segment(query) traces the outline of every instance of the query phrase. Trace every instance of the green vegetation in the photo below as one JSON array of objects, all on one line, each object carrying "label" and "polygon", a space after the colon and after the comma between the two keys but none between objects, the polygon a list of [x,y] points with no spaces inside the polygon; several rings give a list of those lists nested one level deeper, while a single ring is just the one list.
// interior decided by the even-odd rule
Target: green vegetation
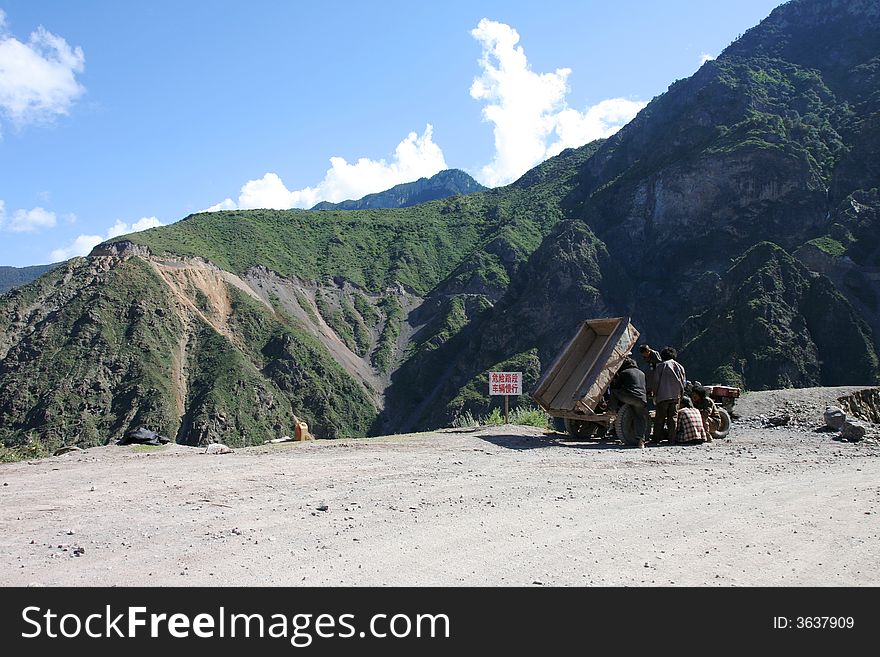
[{"label": "green vegetation", "polygon": [[352,295],[352,299],[355,307],[367,326],[373,327],[378,323],[380,318],[377,310],[362,292],[355,291]]},{"label": "green vegetation", "polygon": [[[731,290],[729,298],[720,300],[701,315],[690,320],[699,332],[684,348],[682,358],[691,373],[708,372],[717,380],[755,389],[798,387],[821,385],[842,385],[847,381],[876,382],[880,373],[877,356],[870,339],[870,330],[856,315],[852,307],[825,277],[811,277],[805,267],[777,245],[765,242],[756,245],[735,261],[722,278],[726,287]],[[829,354],[820,361],[816,354]]]},{"label": "green vegetation", "polygon": [[829,236],[824,236],[822,237],[813,239],[807,242],[809,244],[814,246],[825,253],[831,256],[842,256],[847,251],[843,244]]},{"label": "green vegetation", "polygon": [[[375,294],[399,282],[421,295],[427,294],[471,256],[483,260],[497,238],[511,245],[522,260],[565,214],[558,201],[572,188],[579,168],[599,146],[595,143],[581,149],[567,151],[530,171],[531,187],[524,184],[444,199],[402,209],[347,211],[286,211],[264,210],[230,211],[192,215],[169,226],[112,239],[109,243],[128,241],[149,247],[154,253],[201,257],[240,275],[259,264],[286,277],[296,276],[306,280],[323,280],[328,273],[349,281]],[[504,279],[494,258],[488,258],[483,278],[490,280]]]},{"label": "green vegetation", "polygon": [[[231,287],[234,300],[232,321],[237,325],[237,333],[245,337],[248,344],[254,345],[253,356],[255,367],[271,384],[252,382],[257,408],[250,410],[257,423],[273,422],[276,434],[280,429],[291,430],[293,413],[307,421],[313,433],[322,438],[353,437],[365,436],[376,415],[375,406],[367,391],[349,376],[324,347],[294,318],[282,310],[272,317],[259,302]],[[260,443],[271,433],[264,429]]]},{"label": "green vegetation", "polygon": [[344,295],[341,300],[342,318],[350,326],[353,336],[355,347],[354,351],[361,357],[366,356],[372,345],[372,335],[370,331],[367,327],[362,317]]},{"label": "green vegetation", "polygon": [[[263,265],[286,277],[296,276],[309,280],[319,280],[329,271],[375,293],[397,280],[423,293],[428,290],[449,272],[449,267],[473,248],[481,233],[493,229],[479,218],[480,202],[472,202],[473,207],[460,218],[450,220],[443,216],[444,205],[451,201],[439,201],[426,206],[396,210],[349,212],[309,212],[254,210],[193,215],[160,231],[147,231],[128,236],[127,240],[148,246],[153,252],[205,257],[221,267],[240,274],[257,265]],[[461,204],[472,198],[463,196]]]},{"label": "green vegetation", "polygon": [[314,324],[318,324],[319,320],[314,310],[312,305],[303,293],[299,290],[295,290],[294,293],[298,304],[306,313],[309,318]]},{"label": "green vegetation", "polygon": [[138,453],[152,453],[161,451],[165,449],[165,445],[132,444],[131,451]]},{"label": "green vegetation", "polygon": [[343,311],[334,308],[331,304],[328,293],[319,289],[316,293],[316,303],[318,310],[326,323],[340,338],[347,347],[353,352],[357,353],[359,349],[352,326],[346,318]]},{"label": "green vegetation", "polygon": [[385,295],[380,302],[380,307],[385,315],[386,320],[375,349],[372,354],[371,361],[375,369],[383,374],[388,372],[391,366],[404,317],[397,297],[392,295]]},{"label": "green vegetation", "polygon": [[[130,428],[144,426],[191,445],[218,439],[232,446],[256,444],[290,431],[296,415],[307,420],[317,436],[364,436],[377,413],[368,392],[343,370],[321,344],[297,322],[276,309],[275,313],[233,286],[227,287],[232,309],[227,320],[235,342],[194,314],[185,328],[167,288],[145,261],[132,257],[94,279],[88,261],[76,260],[8,295],[0,313],[3,331],[16,331],[7,320],[35,304],[48,310],[63,302],[64,314],[39,323],[37,331],[22,337],[4,358],[0,389],[0,436],[3,460],[45,455],[64,445],[93,446],[114,441]],[[175,367],[181,367],[180,358],[186,358],[186,379],[183,417],[177,410]],[[57,284],[68,275],[67,285]]]},{"label": "green vegetation", "polygon": [[[509,413],[508,419],[510,424],[524,426],[531,426],[543,429],[549,428],[550,418],[543,410],[535,407],[522,406],[512,409]],[[458,428],[466,428],[482,426],[499,426],[504,424],[504,418],[503,411],[498,407],[493,407],[490,412],[477,418],[468,410],[453,420],[452,426]]]},{"label": "green vegetation", "polygon": [[[446,418],[457,418],[469,413],[474,416],[483,417],[491,413],[492,407],[498,403],[499,397],[489,397],[488,392],[489,371],[523,371],[523,392],[533,389],[540,376],[541,368],[536,349],[532,349],[495,364],[481,372],[459,389],[458,393],[447,405],[444,411]],[[528,410],[533,410],[534,406],[528,395],[510,398],[511,413],[522,408],[526,418]],[[525,424],[528,422],[517,422]]]},{"label": "green vegetation", "polygon": [[40,265],[20,268],[4,266],[0,266],[0,295],[11,289],[24,285],[36,279],[48,271],[58,265]]},{"label": "green vegetation", "polygon": [[197,289],[193,291],[193,293],[196,307],[200,310],[204,312],[209,311],[210,307],[209,301],[206,295],[200,290]]},{"label": "green vegetation", "polygon": [[8,447],[0,445],[0,463],[9,463],[24,460],[43,458],[50,456],[52,453],[43,442],[37,441],[32,439],[23,444],[12,447]]},{"label": "green vegetation", "polygon": [[447,298],[443,301],[435,321],[427,326],[425,330],[426,337],[422,341],[420,345],[423,351],[431,351],[450,340],[453,336],[459,333],[470,320],[474,313],[491,306],[483,297],[470,297],[462,295]]},{"label": "green vegetation", "polygon": [[508,417],[511,424],[526,426],[531,426],[543,429],[549,428],[550,418],[542,409],[535,407],[520,406],[513,410]]},{"label": "green vegetation", "polygon": [[499,426],[504,424],[504,417],[500,407],[494,407],[488,414],[481,417],[479,421],[481,426]]},{"label": "green vegetation", "polygon": [[[175,435],[177,421],[173,409],[171,355],[183,330],[160,280],[146,262],[132,258],[106,273],[100,281],[91,282],[88,262],[80,259],[63,265],[31,284],[11,292],[4,300],[2,317],[9,319],[36,302],[48,316],[54,304],[63,304],[65,312],[52,315],[52,321],[41,321],[35,331],[22,337],[4,358],[0,389],[0,439],[7,448],[23,447],[36,439],[49,452],[63,445],[93,446],[117,438],[130,427],[144,425],[167,435]],[[4,322],[0,327],[6,333],[17,329]],[[66,285],[60,285],[66,274],[72,280]]]}]

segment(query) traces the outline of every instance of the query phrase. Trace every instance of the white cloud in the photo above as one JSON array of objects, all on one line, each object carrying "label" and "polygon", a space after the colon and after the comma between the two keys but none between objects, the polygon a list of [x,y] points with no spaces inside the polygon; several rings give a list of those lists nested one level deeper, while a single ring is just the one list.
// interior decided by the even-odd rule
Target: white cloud
[{"label": "white cloud", "polygon": [[54,227],[57,222],[57,217],[55,213],[38,206],[29,210],[19,209],[14,211],[11,216],[7,216],[5,209],[5,203],[0,199],[0,229],[10,232],[22,233],[23,232],[35,232],[44,229]]},{"label": "white cloud", "polygon": [[50,256],[52,262],[58,262],[66,260],[76,256],[84,256],[88,254],[93,247],[105,240],[101,235],[80,235],[71,243],[67,246],[51,251]]},{"label": "white cloud", "polygon": [[227,210],[234,210],[238,207],[235,201],[230,198],[226,198],[221,202],[210,207],[200,211],[201,212],[213,212]]},{"label": "white cloud", "polygon": [[379,192],[399,184],[431,176],[448,167],[441,149],[433,140],[433,127],[428,123],[422,135],[412,132],[396,146],[391,162],[361,158],[352,164],[342,157],[330,157],[330,167],[317,185],[291,191],[276,173],[270,172],[258,179],[249,181],[242,186],[237,202],[228,198],[204,211],[261,208],[284,209],[293,208],[308,208],[320,201],[338,202],[349,199],[357,199],[371,193]]},{"label": "white cloud", "polygon": [[111,239],[118,236],[131,233],[139,232],[153,228],[159,227],[165,224],[159,220],[154,216],[142,218],[130,225],[120,220],[116,221],[113,226],[108,229],[106,239]]},{"label": "white cloud", "polygon": [[508,24],[482,19],[471,34],[482,45],[483,51],[480,63],[482,74],[473,81],[470,91],[472,98],[486,102],[483,112],[483,119],[494,124],[495,154],[492,162],[482,168],[478,177],[483,184],[495,186],[511,182],[540,162],[568,147],[576,147],[598,138],[610,136],[633,118],[646,103],[617,98],[604,100],[582,112],[567,106],[569,68],[561,68],[552,73],[539,74],[531,70],[517,31]]},{"label": "white cloud", "polygon": [[547,157],[556,155],[565,148],[580,146],[601,137],[607,137],[613,134],[632,119],[646,104],[622,98],[604,100],[590,107],[583,113],[570,108],[564,109],[557,113],[555,129],[558,139],[547,148]]},{"label": "white cloud", "polygon": [[[482,74],[473,81],[470,91],[472,97],[485,103],[483,114],[485,120],[494,124],[495,152],[492,162],[482,168],[477,177],[486,185],[495,186],[511,182],[535,165],[569,147],[577,147],[596,139],[610,136],[631,120],[647,103],[621,98],[606,99],[582,111],[569,107],[566,100],[571,69],[561,68],[552,73],[539,74],[531,70],[517,31],[506,24],[483,19],[471,33],[484,49],[480,63]],[[397,146],[392,161],[361,158],[351,164],[342,157],[330,157],[330,167],[318,184],[292,191],[276,172],[267,172],[260,178],[247,181],[241,188],[237,198],[229,197],[205,210],[211,211],[258,208],[308,208],[323,200],[334,202],[357,198],[426,176],[430,176],[448,167],[441,149],[433,140],[433,128],[429,123],[422,135],[412,132]]]},{"label": "white cloud", "polygon": [[714,60],[716,57],[713,55],[705,52],[700,54],[700,67],[708,61]]},{"label": "white cloud", "polygon": [[78,256],[85,256],[96,246],[106,240],[126,234],[137,232],[165,225],[155,217],[144,217],[131,224],[118,220],[109,228],[104,236],[98,235],[80,235],[68,245],[51,251],[50,256],[52,262],[62,261]]},{"label": "white cloud", "polygon": [[16,126],[47,121],[58,115],[66,115],[74,101],[86,91],[75,77],[84,70],[85,57],[81,47],[71,48],[63,37],[51,33],[41,26],[31,33],[26,44],[11,35],[7,30],[5,13],[0,13],[0,112]]}]

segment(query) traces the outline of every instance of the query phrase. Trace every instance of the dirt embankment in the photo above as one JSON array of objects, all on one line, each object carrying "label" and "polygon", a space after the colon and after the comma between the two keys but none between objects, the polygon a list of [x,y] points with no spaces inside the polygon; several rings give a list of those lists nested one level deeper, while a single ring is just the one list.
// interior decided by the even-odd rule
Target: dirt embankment
[{"label": "dirt embankment", "polygon": [[[103,447],[46,460],[0,465],[0,583],[22,585],[455,585],[880,585],[880,444],[874,440],[845,444],[799,425],[769,430],[740,420],[729,439],[702,446],[628,449],[612,443],[569,442],[535,429],[509,426],[356,440],[265,446],[214,457],[195,448]],[[744,416],[772,415],[782,405],[813,399],[817,408],[837,398],[839,390],[765,392],[745,397],[739,408]]]}]

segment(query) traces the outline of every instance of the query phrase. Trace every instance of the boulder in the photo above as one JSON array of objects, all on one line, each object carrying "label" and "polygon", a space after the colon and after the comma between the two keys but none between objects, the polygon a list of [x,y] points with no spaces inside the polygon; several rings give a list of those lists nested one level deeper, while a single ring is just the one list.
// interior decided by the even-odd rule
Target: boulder
[{"label": "boulder", "polygon": [[227,446],[219,443],[213,443],[208,445],[204,451],[204,453],[209,454],[228,454],[233,452],[233,450]]},{"label": "boulder", "polygon": [[825,424],[835,430],[840,430],[846,422],[846,413],[841,408],[834,406],[830,406],[826,408],[823,416],[824,418]]},{"label": "boulder", "polygon": [[864,423],[856,420],[846,420],[841,429],[841,438],[853,442],[857,442],[863,440],[867,432],[867,428]]},{"label": "boulder", "polygon": [[59,456],[68,453],[78,451],[84,451],[80,448],[72,445],[67,445],[69,446],[64,446],[57,449],[53,452],[53,456]]},{"label": "boulder", "polygon": [[121,439],[116,443],[119,445],[125,445],[134,443],[139,444],[143,444],[156,446],[169,443],[170,439],[157,433],[145,427],[140,427],[136,429],[127,431]]},{"label": "boulder", "polygon": [[787,414],[784,414],[772,417],[767,420],[767,424],[774,427],[784,426],[788,425],[791,421],[791,416]]}]

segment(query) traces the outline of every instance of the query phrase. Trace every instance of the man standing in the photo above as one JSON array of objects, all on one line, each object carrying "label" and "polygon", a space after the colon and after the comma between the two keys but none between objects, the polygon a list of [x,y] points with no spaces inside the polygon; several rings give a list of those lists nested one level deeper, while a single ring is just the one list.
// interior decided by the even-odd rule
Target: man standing
[{"label": "man standing", "polygon": [[652,383],[655,411],[652,442],[659,442],[664,439],[674,444],[676,438],[676,421],[679,401],[686,385],[686,374],[683,366],[675,360],[677,356],[676,350],[671,347],[666,347],[660,352],[661,362],[655,367]]},{"label": "man standing", "polygon": [[646,405],[647,401],[645,376],[632,358],[626,357],[610,388],[611,398],[609,404],[610,411],[618,411],[622,405],[629,405],[634,409],[636,416],[636,432],[639,438],[638,446],[643,447],[648,436],[649,424],[649,414]]},{"label": "man standing", "polygon": [[644,361],[650,366],[653,371],[661,361],[660,354],[646,343],[639,346],[639,351]]},{"label": "man standing", "polygon": [[650,366],[650,370],[647,376],[647,391],[650,396],[653,392],[653,377],[657,366],[661,361],[660,354],[646,343],[639,346],[639,351],[644,362]]}]

